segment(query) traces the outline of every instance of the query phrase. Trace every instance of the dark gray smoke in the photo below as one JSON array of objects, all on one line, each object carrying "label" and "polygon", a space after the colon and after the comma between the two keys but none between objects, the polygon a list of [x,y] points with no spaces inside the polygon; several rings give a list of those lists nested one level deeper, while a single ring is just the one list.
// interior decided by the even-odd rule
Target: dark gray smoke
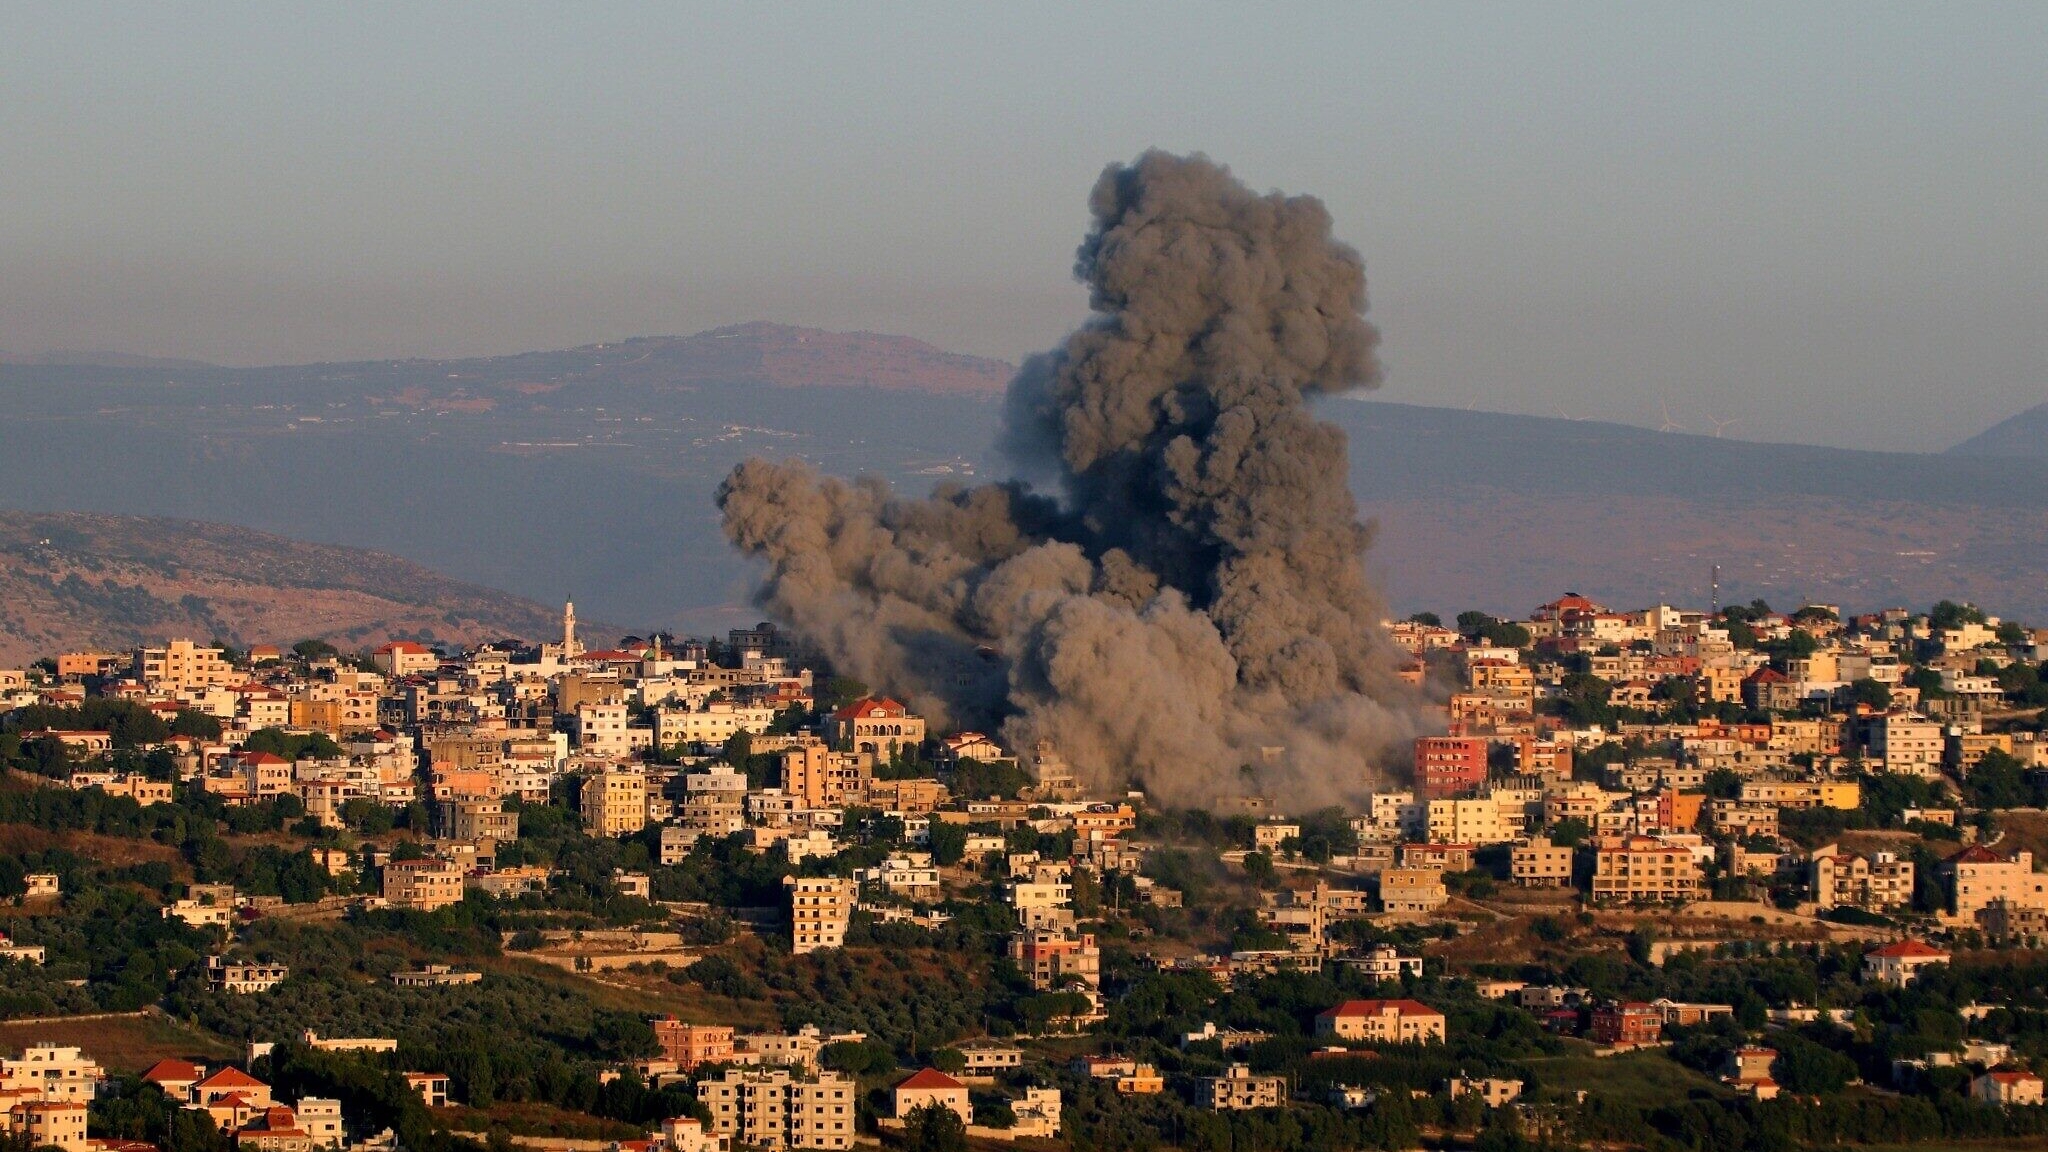
[{"label": "dark gray smoke", "polygon": [[1376,331],[1367,321],[1363,261],[1331,236],[1330,216],[1315,198],[1254,194],[1209,159],[1152,152],[1106,170],[1090,197],[1095,223],[1076,259],[1096,314],[1058,350],[1030,359],[1009,388],[1003,445],[1025,475],[1056,480],[1059,497],[1034,494],[1022,483],[939,489],[925,500],[894,496],[880,480],[819,477],[805,464],[746,460],[718,492],[728,538],[770,566],[758,601],[849,674],[906,699],[941,725],[993,730],[1025,755],[1047,739],[1098,789],[1138,784],[1162,802],[1183,804],[1257,792],[1297,810],[1368,790],[1416,732],[1415,700],[1401,682],[1361,560],[1369,539],[1348,489],[1344,434],[1308,411],[1307,396],[1377,384]]}]

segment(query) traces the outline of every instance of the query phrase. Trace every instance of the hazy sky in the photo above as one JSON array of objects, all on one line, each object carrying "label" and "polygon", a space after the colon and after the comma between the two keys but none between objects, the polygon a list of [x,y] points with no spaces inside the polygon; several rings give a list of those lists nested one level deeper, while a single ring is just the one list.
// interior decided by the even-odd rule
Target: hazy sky
[{"label": "hazy sky", "polygon": [[1322,195],[1367,264],[1394,400],[1644,422],[1736,420],[1727,434],[1871,447],[1942,448],[2048,394],[2048,5],[1104,5],[456,5],[0,3],[0,349],[107,348],[235,363],[516,351],[762,319],[909,333],[946,347],[1012,358],[1056,341],[1085,305],[1069,274],[1089,186],[1104,164],[1151,146],[1209,152],[1254,185]]}]

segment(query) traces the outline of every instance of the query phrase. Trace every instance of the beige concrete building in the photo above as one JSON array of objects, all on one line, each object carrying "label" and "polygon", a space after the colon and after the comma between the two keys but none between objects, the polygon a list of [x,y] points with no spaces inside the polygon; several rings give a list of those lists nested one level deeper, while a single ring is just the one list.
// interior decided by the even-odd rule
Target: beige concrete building
[{"label": "beige concrete building", "polygon": [[1814,849],[1809,860],[1808,878],[1813,898],[1821,911],[1845,905],[1875,911],[1905,907],[1911,904],[1915,882],[1915,864],[1891,852],[1860,854],[1842,852],[1833,844]]},{"label": "beige concrete building", "polygon": [[858,899],[858,884],[851,879],[787,877],[784,883],[790,894],[793,950],[798,955],[821,949],[842,947],[852,911]]},{"label": "beige concrete building", "polygon": [[585,830],[593,836],[616,837],[638,832],[648,824],[648,793],[646,776],[638,770],[619,768],[593,773],[584,780],[579,793],[579,801]]},{"label": "beige concrete building", "polygon": [[1346,1001],[1317,1015],[1315,1022],[1316,1035],[1346,1040],[1380,1043],[1431,1043],[1445,1041],[1446,1019],[1444,1014],[1418,1001],[1407,999]]},{"label": "beige concrete building", "polygon": [[856,801],[866,794],[873,779],[874,753],[835,752],[820,743],[788,749],[782,753],[782,789],[796,800],[799,806],[807,808],[840,807]]},{"label": "beige concrete building", "polygon": [[1554,845],[1545,837],[1535,837],[1511,849],[1511,876],[1516,883],[1532,887],[1568,887],[1573,879],[1575,850],[1572,846]]},{"label": "beige concrete building", "polygon": [[437,859],[393,861],[384,866],[382,881],[382,895],[391,906],[421,911],[432,911],[459,903],[463,898],[465,871],[457,865]]},{"label": "beige concrete building", "polygon": [[1519,832],[1520,820],[1511,823],[1503,818],[1503,807],[1501,802],[1490,796],[1481,798],[1431,800],[1428,805],[1427,830],[1430,842],[1482,846],[1508,842]]},{"label": "beige concrete building", "polygon": [[222,657],[222,649],[199,646],[187,639],[173,639],[161,648],[142,647],[135,650],[131,662],[131,674],[152,691],[169,691],[233,685],[240,676]]},{"label": "beige concrete building", "polygon": [[712,1130],[735,1143],[770,1149],[851,1149],[856,1137],[856,1084],[835,1072],[805,1078],[785,1068],[759,1069],[733,1068],[717,1080],[707,1079],[698,1083],[698,1098],[710,1114]]},{"label": "beige concrete building", "polygon": [[892,1113],[898,1120],[907,1120],[918,1109],[935,1106],[951,1110],[965,1126],[974,1122],[967,1086],[951,1076],[928,1067],[897,1083],[892,1090]]},{"label": "beige concrete building", "polygon": [[1275,1075],[1254,1075],[1246,1064],[1232,1064],[1224,1076],[1200,1078],[1211,1108],[1215,1110],[1244,1110],[1281,1107],[1286,1097],[1286,1082],[1284,1077]]},{"label": "beige concrete building", "polygon": [[1436,869],[1416,868],[1385,869],[1380,876],[1380,897],[1382,909],[1389,913],[1408,915],[1426,915],[1442,907],[1448,900],[1448,892],[1442,881],[1442,872]]},{"label": "beige concrete building", "polygon": [[1993,902],[2002,901],[2008,909],[2048,909],[2048,876],[2035,873],[2032,852],[2020,849],[2006,854],[1984,845],[1973,845],[1954,854],[1941,864],[1940,873],[1950,890],[1952,915],[1959,921],[1972,924]]},{"label": "beige concrete building", "polygon": [[923,718],[911,714],[904,705],[890,698],[868,698],[844,707],[833,714],[830,721],[830,740],[834,747],[853,752],[863,752],[886,757],[900,747],[921,745],[926,738],[926,724]]},{"label": "beige concrete building", "polygon": [[1701,867],[1690,848],[1651,837],[1619,836],[1601,839],[1595,846],[1592,895],[1596,899],[1686,901],[1698,898],[1701,882]]}]

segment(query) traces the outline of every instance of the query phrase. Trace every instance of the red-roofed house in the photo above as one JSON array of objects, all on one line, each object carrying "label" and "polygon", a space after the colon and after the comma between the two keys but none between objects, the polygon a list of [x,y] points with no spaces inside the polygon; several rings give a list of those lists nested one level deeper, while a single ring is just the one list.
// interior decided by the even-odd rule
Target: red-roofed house
[{"label": "red-roofed house", "polygon": [[1951,954],[1918,940],[1904,939],[1868,952],[1864,957],[1863,975],[1866,980],[1898,986],[1909,984],[1920,970],[1929,966],[1947,964]]},{"label": "red-roofed house", "polygon": [[2042,1078],[2029,1071],[2014,1069],[1996,1069],[1980,1075],[1970,1082],[1970,1095],[1981,1102],[2002,1106],[2041,1106],[2044,1102],[2044,1087]]},{"label": "red-roofed house", "polygon": [[892,1091],[893,1115],[899,1119],[906,1119],[919,1108],[935,1105],[949,1109],[961,1118],[963,1124],[972,1124],[972,1113],[967,1086],[948,1075],[928,1067],[899,1082]]},{"label": "red-roofed house", "polygon": [[1442,1013],[1412,999],[1348,1000],[1317,1015],[1315,1022],[1317,1035],[1342,1039],[1386,1043],[1427,1043],[1444,1041],[1446,1018]]},{"label": "red-roofed house", "polygon": [[433,650],[418,643],[406,641],[393,641],[374,650],[370,657],[373,668],[391,677],[401,677],[435,670],[439,665],[441,657]]},{"label": "red-roofed house", "polygon": [[239,1094],[256,1103],[257,1107],[269,1107],[273,1102],[270,1086],[237,1068],[226,1067],[204,1077],[191,1086],[190,1100],[195,1104],[205,1106],[230,1095]]},{"label": "red-roofed house", "polygon": [[157,1062],[144,1072],[141,1077],[144,1082],[155,1084],[168,1096],[181,1101],[190,1100],[192,1087],[205,1076],[205,1066],[174,1059],[165,1059]]},{"label": "red-roofed house", "polygon": [[923,718],[911,714],[903,704],[887,697],[863,699],[840,709],[831,716],[830,739],[834,747],[846,751],[871,753],[883,756],[891,755],[900,747],[921,745],[926,738],[926,724]]}]

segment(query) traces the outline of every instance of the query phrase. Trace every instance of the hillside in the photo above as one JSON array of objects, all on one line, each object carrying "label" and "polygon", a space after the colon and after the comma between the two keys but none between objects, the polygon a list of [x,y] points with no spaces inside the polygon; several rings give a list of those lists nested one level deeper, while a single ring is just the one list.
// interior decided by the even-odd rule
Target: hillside
[{"label": "hillside", "polygon": [[1982,455],[2041,458],[2048,457],[2048,402],[2016,414],[1981,433],[1947,450],[1949,455]]},{"label": "hillside", "polygon": [[402,559],[365,550],[319,545],[223,524],[104,515],[0,513],[0,665],[13,667],[62,650],[124,648],[171,637],[288,644],[304,638],[324,638],[349,649],[403,637],[460,640],[551,635],[559,622],[555,612],[494,590],[459,582]]},{"label": "hillside", "polygon": [[[994,447],[1003,365],[950,355],[902,338],[747,325],[695,335],[494,358],[196,370],[0,364],[0,502],[12,507],[225,521],[402,556],[453,577],[550,603],[572,590],[587,613],[644,627],[721,628],[750,620],[750,573],[720,536],[712,493],[732,464],[752,454],[802,458],[835,475],[875,474],[909,490],[1006,474]],[[1569,587],[1622,604],[1707,599],[1710,568],[1721,565],[1724,599],[1825,600],[1861,610],[1963,596],[1997,613],[2048,622],[2048,471],[2004,455],[1882,453],[1669,434],[1623,425],[1329,398],[1317,410],[1350,435],[1352,491],[1382,530],[1370,562],[1396,609],[1523,611]]]}]

